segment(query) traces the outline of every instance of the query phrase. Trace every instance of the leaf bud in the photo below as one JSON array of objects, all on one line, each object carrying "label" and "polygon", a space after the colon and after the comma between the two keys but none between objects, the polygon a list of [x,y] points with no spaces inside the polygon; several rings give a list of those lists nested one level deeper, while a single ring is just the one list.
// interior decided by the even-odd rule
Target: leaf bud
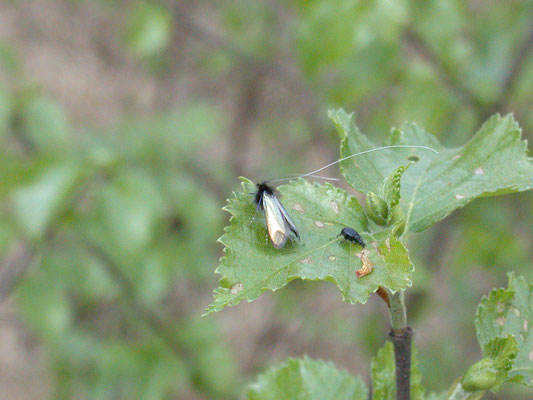
[{"label": "leaf bud", "polygon": [[465,374],[461,382],[464,389],[470,391],[488,390],[495,386],[497,382],[497,373],[494,367],[494,361],[490,358],[484,358],[471,366]]},{"label": "leaf bud", "polygon": [[382,226],[387,224],[388,208],[386,202],[373,192],[369,192],[366,197],[366,208],[368,216],[377,224]]}]

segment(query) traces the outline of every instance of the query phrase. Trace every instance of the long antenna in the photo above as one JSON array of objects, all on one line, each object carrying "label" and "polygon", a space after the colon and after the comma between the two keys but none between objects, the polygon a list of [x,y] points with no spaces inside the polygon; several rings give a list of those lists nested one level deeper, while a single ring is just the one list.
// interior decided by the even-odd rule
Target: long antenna
[{"label": "long antenna", "polygon": [[368,153],[380,150],[391,148],[419,148],[426,149],[432,151],[437,154],[439,154],[439,152],[431,147],[419,145],[389,145],[368,150],[357,153],[347,156],[329,164],[311,172],[304,174],[298,176],[302,177],[311,176],[329,167],[351,158]]},{"label": "long antenna", "polygon": [[311,172],[304,174],[296,174],[291,177],[273,180],[268,182],[277,182],[286,181],[294,179],[298,177],[309,177],[333,181],[339,181],[340,179],[336,178],[313,175],[323,170],[350,158],[380,150],[392,148],[419,148],[428,150],[432,151],[437,154],[440,152],[430,147],[421,145],[389,145],[367,150],[347,156]]},{"label": "long antenna", "polygon": [[320,179],[332,181],[340,181],[340,179],[338,178],[328,177],[315,175],[307,174],[303,175],[299,174],[295,174],[294,176],[286,178],[284,178],[273,180],[267,181],[270,182],[276,182],[292,180],[299,177],[303,177],[303,176],[315,178]]}]

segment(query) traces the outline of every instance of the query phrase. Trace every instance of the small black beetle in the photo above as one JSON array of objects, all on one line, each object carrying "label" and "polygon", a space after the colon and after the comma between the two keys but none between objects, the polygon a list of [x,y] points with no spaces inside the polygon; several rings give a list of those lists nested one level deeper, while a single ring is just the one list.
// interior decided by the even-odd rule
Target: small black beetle
[{"label": "small black beetle", "polygon": [[358,244],[362,246],[363,247],[365,247],[365,244],[363,240],[357,231],[356,232],[353,228],[345,227],[338,236],[343,236],[345,240],[347,240]]}]

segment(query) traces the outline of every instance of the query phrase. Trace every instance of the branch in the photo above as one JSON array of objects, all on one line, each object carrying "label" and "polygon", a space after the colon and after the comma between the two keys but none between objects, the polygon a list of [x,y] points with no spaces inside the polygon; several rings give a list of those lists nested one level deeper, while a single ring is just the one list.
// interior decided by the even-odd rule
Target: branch
[{"label": "branch", "polygon": [[121,288],[124,296],[129,303],[132,309],[139,319],[143,321],[146,325],[157,333],[167,344],[170,349],[180,358],[186,358],[186,351],[176,339],[176,336],[171,324],[156,311],[145,306],[142,302],[138,301],[135,288],[129,278],[124,274],[119,266],[98,246],[86,239],[82,241],[88,251],[94,256],[100,260],[109,274]]},{"label": "branch", "polygon": [[420,35],[416,31],[411,28],[407,28],[405,32],[405,42],[413,51],[421,56],[427,62],[432,65],[437,75],[444,85],[454,92],[468,104],[475,109],[479,110],[483,108],[483,103],[471,92],[469,88],[462,83],[460,79],[458,79],[446,65],[428,46]]},{"label": "branch", "polygon": [[396,381],[396,400],[410,400],[410,386],[411,364],[411,345],[413,333],[412,329],[410,327],[406,327],[402,333],[395,333],[392,329],[389,335],[394,345]]},{"label": "branch", "polygon": [[[179,340],[179,336],[169,320],[158,311],[147,306],[138,300],[135,288],[131,281],[122,271],[119,265],[112,260],[99,246],[87,238],[83,238],[82,243],[90,253],[101,261],[109,274],[118,284],[121,288],[125,299],[129,304],[131,309],[139,319],[143,323],[168,346],[169,349],[180,359],[184,360],[190,365],[195,366],[197,362],[191,353]],[[209,389],[201,381],[197,381],[193,379],[192,383],[197,390],[202,393],[208,395],[212,395]]]},{"label": "branch", "polygon": [[33,251],[30,245],[24,242],[13,243],[6,256],[0,265],[0,303],[9,296],[13,289],[22,278],[30,266],[32,265]]},{"label": "branch", "polygon": [[519,48],[517,55],[510,67],[501,89],[500,95],[495,103],[485,110],[482,120],[485,120],[498,111],[505,111],[506,106],[512,93],[514,86],[518,79],[525,65],[529,55],[533,48],[533,29],[531,29]]},{"label": "branch", "polygon": [[164,2],[168,8],[172,13],[177,25],[188,31],[194,38],[208,46],[220,49],[227,53],[237,61],[246,67],[255,69],[264,74],[270,74],[275,75],[281,79],[285,84],[292,88],[298,87],[297,71],[289,69],[284,65],[260,58],[242,49],[229,40],[225,37],[210,30],[197,23],[189,14],[182,5],[177,2]]},{"label": "branch", "polygon": [[412,329],[407,325],[406,316],[406,310],[404,300],[404,293],[401,291],[392,295],[390,299],[390,307],[389,309],[391,321],[391,331],[389,335],[394,345],[395,359],[396,385],[396,400],[410,400],[411,355],[411,345],[413,333]]},{"label": "branch", "polygon": [[259,111],[262,88],[262,75],[254,71],[249,71],[244,74],[238,96],[235,114],[230,127],[230,157],[233,173],[238,176],[245,174],[247,157],[249,153],[248,149],[250,141],[250,131],[257,116]]},{"label": "branch", "polygon": [[254,70],[253,75],[269,75],[278,79],[283,86],[293,94],[302,99],[302,108],[303,112],[309,120],[311,132],[315,142],[320,145],[325,145],[326,139],[323,133],[317,111],[319,107],[316,97],[303,78],[298,68],[289,68],[286,64],[282,64],[258,57],[250,53],[236,45],[225,37],[210,30],[197,23],[182,5],[176,2],[162,0],[162,2],[172,13],[177,25],[186,30],[192,37],[210,47],[222,50],[231,56],[236,61],[241,64],[245,70]]},{"label": "branch", "polygon": [[182,166],[182,168],[210,192],[219,199],[223,201],[227,198],[229,193],[227,188],[208,170],[204,166],[197,162],[192,160]]}]

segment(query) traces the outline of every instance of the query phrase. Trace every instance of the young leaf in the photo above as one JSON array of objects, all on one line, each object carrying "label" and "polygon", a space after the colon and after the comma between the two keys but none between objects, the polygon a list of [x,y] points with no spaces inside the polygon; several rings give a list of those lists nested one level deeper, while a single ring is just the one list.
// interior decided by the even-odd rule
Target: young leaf
[{"label": "young leaf", "polygon": [[395,223],[402,222],[405,220],[403,213],[398,206],[400,201],[400,182],[402,174],[411,164],[398,167],[389,174],[379,188],[379,196],[373,192],[368,192],[366,195],[366,210],[369,217],[378,225],[390,225],[395,217]]},{"label": "young leaf", "polygon": [[[207,313],[218,311],[229,305],[235,305],[244,299],[252,301],[266,290],[277,290],[295,279],[322,280],[335,283],[341,291],[344,301],[365,303],[369,295],[381,286],[394,292],[410,286],[413,267],[403,244],[387,231],[372,234],[368,232],[368,220],[356,199],[343,190],[329,185],[310,184],[302,178],[278,189],[283,195],[280,199],[299,231],[301,240],[289,240],[283,248],[275,249],[268,239],[262,211],[257,211],[251,194],[256,188],[251,181],[243,178],[243,191],[232,195],[225,210],[231,213],[230,225],[220,240],[226,247],[217,272],[222,275],[220,286],[214,293],[214,303],[208,307]],[[362,268],[362,247],[338,237],[342,228],[349,226],[360,233],[367,244],[365,251],[366,257],[373,265],[372,273],[358,279],[354,271]]]},{"label": "young leaf", "polygon": [[387,203],[378,195],[373,192],[368,192],[366,196],[366,208],[367,214],[373,222],[374,222],[378,225],[383,226],[387,224],[389,209]]},{"label": "young leaf", "polygon": [[508,373],[511,369],[518,350],[516,340],[510,334],[507,338],[496,338],[489,342],[483,350],[485,358],[474,364],[467,370],[461,382],[464,389],[473,392],[481,390],[491,390],[495,392],[499,390],[508,377]]},{"label": "young leaf", "polygon": [[411,163],[403,166],[400,166],[395,169],[387,176],[380,189],[380,193],[382,198],[386,201],[390,210],[394,207],[399,204],[400,200],[400,191],[401,185],[400,183],[402,175],[409,167]]},{"label": "young leaf", "polygon": [[[475,322],[477,337],[483,351],[484,356],[491,357],[499,348],[497,339],[512,335],[516,341],[518,352],[514,363],[509,372],[509,380],[533,387],[533,336],[530,325],[533,320],[533,285],[527,282],[524,277],[516,277],[511,272],[508,276],[509,281],[507,289],[495,289],[487,296],[482,299],[476,314]],[[508,348],[506,352],[510,357],[512,353]]]},{"label": "young leaf", "polygon": [[[373,400],[396,400],[395,357],[393,343],[387,342],[378,352],[376,356],[372,360],[371,365],[371,369],[373,393]],[[411,378],[411,400],[425,400],[425,390],[421,384],[422,375],[418,367],[417,350],[413,347],[412,355]]]},{"label": "young leaf", "polygon": [[14,213],[19,223],[31,237],[37,237],[45,232],[53,218],[59,213],[62,206],[66,202],[69,195],[77,182],[80,171],[77,165],[68,162],[51,165],[39,172],[29,184],[20,187],[15,190],[12,195],[12,200]]},{"label": "young leaf", "polygon": [[[401,190],[401,204],[406,216],[406,232],[420,232],[448,215],[457,208],[462,207],[475,198],[527,190],[533,188],[533,163],[526,153],[526,142],[520,140],[521,131],[511,115],[503,117],[495,115],[486,122],[469,142],[458,148],[444,148],[436,138],[415,124],[405,123],[400,130],[396,129],[391,132],[390,145],[422,145],[431,147],[439,151],[439,155],[425,149],[411,148],[398,148],[381,150],[379,154],[369,153],[341,162],[341,171],[350,185],[362,193],[376,192],[385,178],[393,169],[410,161],[415,162],[403,175]],[[329,116],[334,121],[341,140],[341,158],[377,147],[358,130],[353,119],[353,114],[347,114],[342,110],[334,112],[330,110]]]},{"label": "young leaf", "polygon": [[21,111],[21,124],[24,135],[29,144],[36,150],[44,152],[65,152],[69,145],[69,133],[70,129],[67,116],[65,111],[60,104],[51,99],[39,96],[28,100],[24,105]]},{"label": "young leaf", "polygon": [[302,359],[290,359],[285,363],[258,377],[257,381],[249,386],[244,399],[251,400],[304,399],[309,400],[366,400],[368,396],[368,390],[361,379],[352,377],[345,371],[339,371],[333,364],[318,360],[313,360],[306,357]]},{"label": "young leaf", "polygon": [[161,7],[147,3],[141,3],[137,4],[129,17],[126,35],[126,39],[127,43],[136,54],[143,57],[151,56],[160,52],[164,49],[170,40],[172,29],[172,25],[171,16],[168,11]]}]

